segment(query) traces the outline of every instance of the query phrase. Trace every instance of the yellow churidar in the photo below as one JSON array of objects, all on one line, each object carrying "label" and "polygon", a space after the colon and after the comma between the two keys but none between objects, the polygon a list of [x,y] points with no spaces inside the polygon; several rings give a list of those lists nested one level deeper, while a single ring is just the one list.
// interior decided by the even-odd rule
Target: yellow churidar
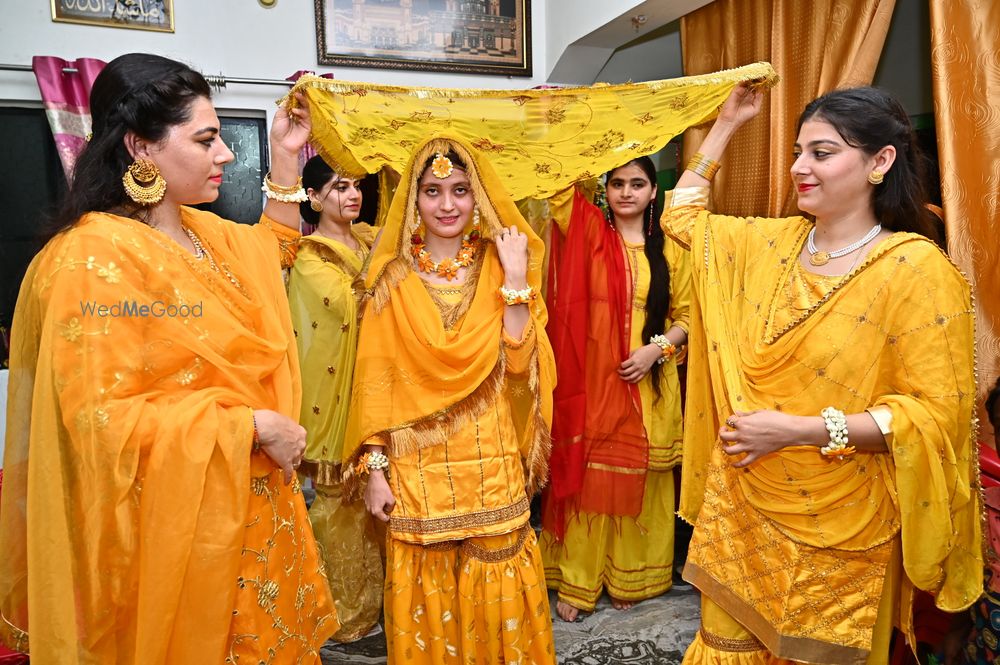
[{"label": "yellow churidar", "polygon": [[[797,261],[812,223],[804,219],[733,218],[706,212],[707,188],[677,189],[663,219],[666,232],[691,249],[696,307],[692,307],[692,328],[706,331],[691,340],[680,515],[696,525],[684,576],[767,649],[739,662],[766,662],[761,655],[820,663],[866,663],[886,657],[874,649],[893,622],[911,633],[914,588],[931,592],[940,608],[955,612],[969,606],[982,592],[981,504],[975,446],[972,304],[968,285],[936,245],[921,236],[898,232],[876,245],[858,267],[840,280],[811,279]],[[852,414],[880,404],[891,409],[893,438],[888,454],[860,452],[842,461],[821,456],[815,447],[791,447],[767,456],[743,470],[734,469],[717,440],[718,427],[737,410],[769,409],[813,417],[829,404]],[[699,639],[686,662],[695,662],[706,645]]]},{"label": "yellow churidar", "polygon": [[339,172],[356,176],[379,171],[384,164],[401,173],[413,150],[429,133],[444,132],[464,138],[489,158],[505,191],[516,200],[548,197],[580,181],[590,179],[634,158],[656,152],[682,130],[710,119],[738,82],[761,79],[763,85],[772,85],[778,78],[769,63],[758,63],[711,74],[650,82],[539,90],[500,90],[399,87],[326,79],[310,75],[300,77],[291,92],[306,95],[312,114],[312,142],[327,162]]},{"label": "yellow churidar", "polygon": [[[319,662],[318,649],[338,625],[297,481],[285,486],[280,470],[262,453],[252,453],[252,409],[269,409],[297,418],[300,396],[297,359],[280,267],[292,254],[299,235],[263,218],[255,227],[227,222],[210,213],[182,207],[182,222],[197,235],[219,268],[218,272],[157,230],[132,219],[92,212],[48,243],[31,264],[22,286],[13,327],[10,400],[0,524],[0,634],[6,643],[45,663],[221,663],[225,659],[277,663]],[[150,315],[103,315],[86,309],[87,304],[110,307],[150,306]],[[165,308],[181,305],[199,308],[187,317]]]},{"label": "yellow churidar", "polygon": [[360,222],[350,228],[358,250],[351,249],[341,242],[315,234],[302,238],[289,280],[289,302],[300,361],[303,391],[300,424],[307,430],[307,445],[300,473],[306,473],[312,478],[316,493],[309,514],[341,625],[333,639],[344,642],[354,641],[369,632],[381,616],[383,571],[378,532],[362,501],[344,501],[340,465],[350,397],[358,334],[358,302],[365,288],[359,274],[375,237],[375,228]]},{"label": "yellow churidar", "polygon": [[[649,445],[649,463],[641,513],[636,517],[620,517],[584,512],[569,515],[564,543],[558,543],[549,532],[543,531],[540,540],[545,561],[545,575],[549,587],[558,591],[560,599],[582,610],[591,612],[604,589],[613,598],[628,601],[639,601],[667,592],[672,583],[675,499],[673,467],[681,461],[682,428],[680,387],[675,359],[671,359],[661,365],[660,384],[661,398],[657,401],[650,373],[639,382],[642,416]],[[687,330],[690,293],[690,260],[687,252],[669,240],[663,247],[670,273],[670,312],[664,330],[676,325]],[[643,245],[622,242],[633,280],[631,309],[630,348],[635,350],[649,342],[641,337],[646,315],[646,302],[650,281],[650,271]]]},{"label": "yellow churidar", "polygon": [[[505,278],[492,239],[502,226],[516,226],[529,237],[528,285],[540,288],[543,245],[522,218],[484,156],[457,138],[435,137],[418,146],[404,172],[367,275],[368,300],[362,322],[344,456],[345,482],[351,492],[360,489],[354,466],[364,444],[384,445],[390,460],[389,481],[397,503],[391,515],[386,558],[385,613],[390,662],[444,663],[555,662],[550,619],[540,553],[527,523],[529,498],[546,479],[555,369],[545,331],[546,311],[541,298],[529,305],[530,318],[521,340],[513,340],[503,332],[503,306],[496,293]],[[465,163],[471,190],[481,212],[482,243],[462,285],[427,285],[412,268],[410,237],[418,228],[416,209],[417,181],[429,156],[454,150]]]}]

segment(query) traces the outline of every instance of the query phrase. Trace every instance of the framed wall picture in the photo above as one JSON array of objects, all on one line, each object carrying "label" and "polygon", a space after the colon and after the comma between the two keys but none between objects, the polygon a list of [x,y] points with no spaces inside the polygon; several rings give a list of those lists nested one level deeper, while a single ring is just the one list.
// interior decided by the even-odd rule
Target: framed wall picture
[{"label": "framed wall picture", "polygon": [[53,21],[167,32],[174,32],[174,23],[173,0],[50,0]]},{"label": "framed wall picture", "polygon": [[530,21],[530,0],[315,0],[318,64],[361,67],[517,76],[532,76]]}]

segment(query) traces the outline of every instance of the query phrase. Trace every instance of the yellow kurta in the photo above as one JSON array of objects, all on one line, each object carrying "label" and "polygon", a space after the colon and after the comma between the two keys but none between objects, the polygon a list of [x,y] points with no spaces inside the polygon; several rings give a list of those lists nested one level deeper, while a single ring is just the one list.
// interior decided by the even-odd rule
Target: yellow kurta
[{"label": "yellow kurta", "polygon": [[[384,232],[367,273],[368,299],[362,323],[345,449],[345,485],[360,489],[356,465],[364,444],[383,445],[390,460],[388,479],[396,502],[390,518],[386,557],[385,608],[389,663],[553,663],[555,657],[541,557],[532,530],[527,526],[530,496],[546,478],[554,371],[551,349],[544,331],[547,311],[540,299],[528,305],[529,319],[521,340],[512,340],[503,329],[504,306],[496,296],[505,276],[492,239],[503,226],[515,225],[529,237],[527,282],[537,290],[541,280],[542,246],[503,189],[488,162],[464,142],[450,138],[431,138],[416,149],[393,201]],[[416,182],[428,157],[454,150],[465,163],[471,189],[481,213],[483,239],[476,243],[475,260],[460,284],[427,285],[415,271],[409,252],[410,237],[417,229]]]},{"label": "yellow kurta", "polygon": [[[968,285],[939,249],[920,235],[897,233],[875,246],[861,265],[839,281],[809,276],[797,262],[811,223],[804,219],[735,218],[711,214],[704,210],[707,189],[678,189],[663,219],[665,230],[692,250],[694,286],[699,306],[693,310],[692,325],[704,328],[705,338],[692,340],[680,511],[696,525],[684,575],[758,643],[741,662],[766,662],[767,658],[793,658],[818,663],[880,662],[886,654],[875,649],[894,619],[907,628],[913,587],[934,593],[939,607],[955,612],[974,602],[982,587],[981,513],[973,421],[972,305]],[[736,410],[769,409],[813,417],[830,404],[850,414],[883,404],[891,409],[893,434],[888,453],[860,452],[843,460],[822,457],[814,447],[791,447],[767,456],[743,470],[734,469],[717,440],[718,425]],[[738,635],[705,635],[706,623],[687,660],[718,657],[711,650],[740,651]],[[900,561],[905,574],[894,583]]]},{"label": "yellow kurta", "polygon": [[[666,592],[672,584],[675,500],[673,467],[680,462],[682,435],[680,388],[676,362],[672,359],[660,365],[661,398],[657,401],[650,372],[639,382],[642,416],[649,446],[649,464],[641,514],[636,517],[619,517],[583,512],[568,517],[564,543],[557,543],[550,532],[543,532],[540,540],[545,561],[545,575],[549,587],[558,591],[560,599],[582,610],[591,611],[604,590],[614,599],[640,601]],[[664,330],[676,325],[686,330],[690,295],[690,261],[687,252],[668,240],[663,249],[670,273],[671,308]],[[642,244],[623,243],[633,278],[630,335],[630,349],[649,343],[641,337],[646,317],[646,300],[650,283],[650,268]]]},{"label": "yellow kurta", "polygon": [[307,431],[307,446],[300,472],[310,475],[316,492],[309,514],[341,625],[333,639],[347,643],[364,636],[377,622],[381,614],[383,571],[378,532],[362,501],[344,501],[340,468],[356,351],[358,328],[358,303],[364,288],[359,275],[375,235],[375,229],[367,224],[352,224],[351,231],[359,249],[353,250],[338,241],[314,234],[303,238],[289,280],[289,303],[300,360],[303,394],[300,422]]},{"label": "yellow kurta", "polygon": [[271,409],[295,419],[300,397],[297,360],[279,262],[299,237],[264,218],[257,226],[239,225],[194,209],[182,208],[182,222],[197,235],[220,270],[215,271],[160,232],[132,219],[92,212],[48,243],[32,263],[23,283],[13,326],[10,398],[0,525],[0,637],[42,663],[221,663],[226,658],[275,663],[319,662],[318,649],[338,626],[297,482],[285,486],[279,469],[262,453],[252,453],[252,409]]}]

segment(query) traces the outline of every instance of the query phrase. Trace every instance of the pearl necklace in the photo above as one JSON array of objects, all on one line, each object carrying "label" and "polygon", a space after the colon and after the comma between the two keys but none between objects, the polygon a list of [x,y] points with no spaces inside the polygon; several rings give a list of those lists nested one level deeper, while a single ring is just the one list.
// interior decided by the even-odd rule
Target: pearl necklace
[{"label": "pearl necklace", "polygon": [[815,226],[810,230],[807,240],[807,250],[810,255],[810,263],[814,266],[821,266],[827,264],[829,260],[849,254],[859,249],[867,244],[877,236],[881,232],[882,228],[880,224],[876,224],[860,239],[849,245],[838,250],[828,252],[818,250],[814,242],[815,230]]}]

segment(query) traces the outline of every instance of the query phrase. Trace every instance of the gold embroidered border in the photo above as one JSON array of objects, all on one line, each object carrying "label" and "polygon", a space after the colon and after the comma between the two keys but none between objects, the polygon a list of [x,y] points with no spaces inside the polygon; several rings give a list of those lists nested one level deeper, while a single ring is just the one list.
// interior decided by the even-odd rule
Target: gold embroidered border
[{"label": "gold embroidered border", "polygon": [[390,517],[390,530],[412,533],[434,533],[463,528],[488,526],[512,519],[530,509],[528,497],[524,496],[516,503],[502,508],[438,518],[404,518]]},{"label": "gold embroidered border", "polygon": [[685,565],[682,578],[690,582],[734,619],[755,635],[769,652],[776,657],[812,663],[840,663],[844,665],[865,665],[870,650],[835,644],[815,639],[781,634],[770,622],[725,585],[717,580],[701,567],[689,560]]},{"label": "gold embroidered border", "polygon": [[719,651],[744,653],[765,650],[763,644],[756,639],[752,637],[745,639],[728,638],[710,633],[702,627],[699,630],[702,641],[708,646]]},{"label": "gold embroidered border", "polygon": [[323,460],[312,460],[304,459],[299,467],[298,472],[311,478],[316,485],[323,485],[327,486],[338,485],[342,482],[342,469],[341,464]]},{"label": "gold embroidered border", "polygon": [[517,539],[513,544],[499,549],[493,550],[488,549],[476,544],[470,539],[463,541],[461,547],[461,554],[466,557],[471,558],[488,563],[501,563],[512,558],[522,551],[529,532],[531,528],[529,524],[525,524],[521,529]]},{"label": "gold embroidered border", "polygon": [[28,633],[14,625],[0,612],[0,619],[3,623],[0,627],[0,635],[3,635],[3,642],[11,649],[25,654],[29,654],[29,644]]},{"label": "gold embroidered border", "polygon": [[644,468],[632,468],[609,465],[601,463],[592,462],[587,464],[587,468],[596,470],[605,471],[627,475],[644,475],[648,469]]}]

